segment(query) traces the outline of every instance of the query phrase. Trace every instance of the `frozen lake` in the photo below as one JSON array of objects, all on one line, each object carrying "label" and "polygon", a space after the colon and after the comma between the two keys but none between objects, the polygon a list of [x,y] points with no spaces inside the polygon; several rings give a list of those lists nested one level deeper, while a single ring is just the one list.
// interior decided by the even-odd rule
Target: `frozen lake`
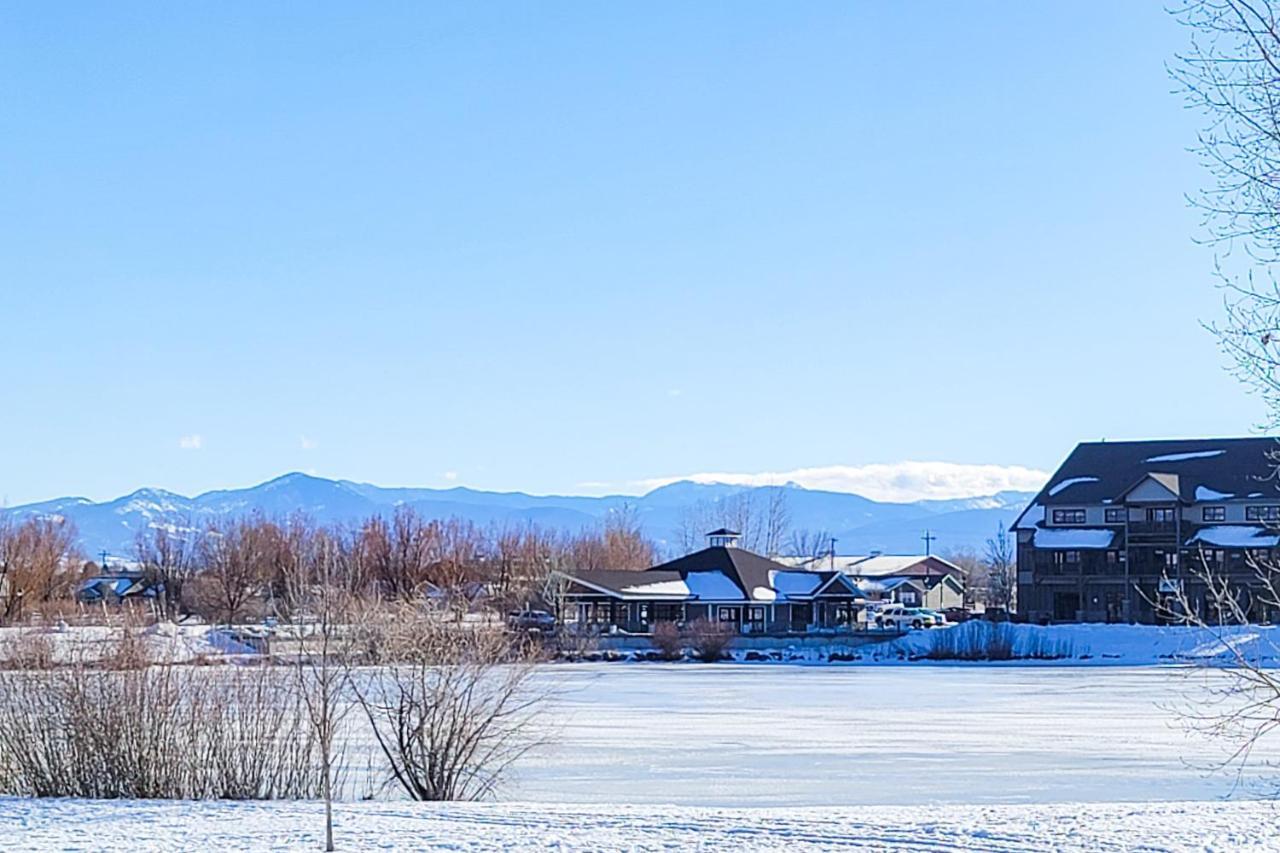
[{"label": "frozen lake", "polygon": [[[1140,669],[946,666],[828,667],[750,665],[583,664],[555,666],[548,671],[562,691],[553,715],[561,729],[556,744],[520,765],[515,779],[499,793],[502,800],[584,803],[666,803],[715,806],[971,804],[1088,801],[1208,800],[1232,794],[1235,775],[1209,768],[1225,754],[1223,746],[1186,731],[1168,707],[1204,699],[1204,673],[1154,667]],[[1254,762],[1280,762],[1279,737],[1256,752]],[[1255,766],[1239,796],[1257,793],[1268,768]]]}]

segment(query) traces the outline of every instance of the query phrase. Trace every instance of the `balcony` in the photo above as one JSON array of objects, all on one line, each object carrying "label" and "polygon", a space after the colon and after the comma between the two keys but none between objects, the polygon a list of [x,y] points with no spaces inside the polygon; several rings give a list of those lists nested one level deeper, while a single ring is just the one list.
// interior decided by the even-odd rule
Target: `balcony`
[{"label": "balcony", "polygon": [[1178,534],[1178,523],[1174,521],[1139,521],[1137,522],[1130,522],[1127,529],[1129,541],[1158,542],[1176,542]]}]

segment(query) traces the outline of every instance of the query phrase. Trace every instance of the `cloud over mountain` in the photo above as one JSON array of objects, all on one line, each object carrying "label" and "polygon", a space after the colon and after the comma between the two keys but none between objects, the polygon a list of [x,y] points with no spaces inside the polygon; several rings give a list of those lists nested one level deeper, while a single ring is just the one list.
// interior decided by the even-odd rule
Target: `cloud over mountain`
[{"label": "cloud over mountain", "polygon": [[841,465],[802,468],[788,471],[748,473],[706,472],[643,480],[636,484],[648,490],[679,481],[756,486],[796,483],[806,488],[857,494],[878,501],[906,502],[970,497],[1008,491],[1038,491],[1049,477],[1050,473],[1025,467],[928,461],[905,461],[851,466]]}]

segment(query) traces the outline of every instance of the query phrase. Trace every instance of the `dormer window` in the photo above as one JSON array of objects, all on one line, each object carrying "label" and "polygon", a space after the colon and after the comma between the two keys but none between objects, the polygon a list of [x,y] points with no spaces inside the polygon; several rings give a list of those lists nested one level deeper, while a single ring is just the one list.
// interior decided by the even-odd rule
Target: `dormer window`
[{"label": "dormer window", "polygon": [[1123,508],[1108,508],[1104,510],[1105,518],[1105,523],[1112,524],[1120,524],[1125,523],[1126,519],[1127,510]]},{"label": "dormer window", "polygon": [[1056,525],[1063,525],[1084,524],[1086,520],[1086,511],[1082,508],[1076,509],[1054,509],[1052,512],[1052,522]]},{"label": "dormer window", "polygon": [[1202,520],[1206,522],[1216,522],[1225,521],[1225,507],[1221,506],[1209,506],[1202,509]]}]

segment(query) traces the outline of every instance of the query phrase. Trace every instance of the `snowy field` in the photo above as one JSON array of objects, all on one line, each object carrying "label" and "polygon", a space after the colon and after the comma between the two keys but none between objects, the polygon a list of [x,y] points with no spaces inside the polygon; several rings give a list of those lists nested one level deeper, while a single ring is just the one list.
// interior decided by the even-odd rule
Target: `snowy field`
[{"label": "snowy field", "polygon": [[[1257,797],[1268,792],[1269,763],[1280,766],[1280,743],[1263,744],[1243,779],[1212,769],[1224,757],[1223,746],[1184,731],[1169,709],[1203,700],[1208,671],[1174,667],[830,666],[735,664],[565,664],[543,670],[560,694],[549,714],[558,741],[522,763],[494,804],[431,806],[396,801],[340,803],[337,810],[340,848],[353,849],[681,849],[686,848],[932,850],[1280,850],[1279,809]],[[321,809],[316,803],[193,803],[0,799],[0,839],[5,850],[95,850],[316,849]],[[364,765],[358,749],[348,758],[353,768]]]},{"label": "snowy field", "polygon": [[[520,804],[446,805],[368,803],[340,804],[334,815],[338,850],[612,850],[657,851],[696,849],[713,850],[1016,851],[1280,851],[1275,825],[1280,813],[1273,804],[1229,802],[1131,805],[973,806],[939,808],[857,807],[758,809]],[[0,837],[9,851],[321,850],[323,807],[315,803],[227,803],[24,801],[0,799]]]}]

